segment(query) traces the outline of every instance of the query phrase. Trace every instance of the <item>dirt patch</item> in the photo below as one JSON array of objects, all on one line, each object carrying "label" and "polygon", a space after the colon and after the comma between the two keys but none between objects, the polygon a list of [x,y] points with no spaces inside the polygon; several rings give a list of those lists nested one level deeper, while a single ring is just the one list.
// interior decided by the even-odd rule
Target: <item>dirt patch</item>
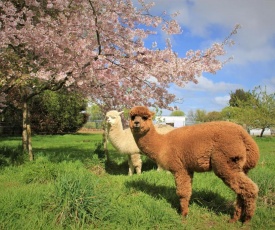
[{"label": "dirt patch", "polygon": [[101,129],[94,129],[82,128],[76,133],[84,133],[99,134],[103,134],[103,130]]}]

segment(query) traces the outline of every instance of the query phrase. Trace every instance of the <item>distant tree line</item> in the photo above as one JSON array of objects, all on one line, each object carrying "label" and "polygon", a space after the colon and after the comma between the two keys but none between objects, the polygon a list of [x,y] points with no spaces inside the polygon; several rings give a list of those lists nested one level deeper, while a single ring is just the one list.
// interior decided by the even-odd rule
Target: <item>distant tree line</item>
[{"label": "distant tree line", "polygon": [[247,92],[242,89],[237,89],[235,92],[231,92],[230,95],[229,106],[223,108],[221,112],[214,111],[210,112],[207,112],[204,110],[189,111],[188,116],[189,122],[194,123],[198,123],[212,121],[225,120],[230,121],[244,125],[248,129],[257,128],[261,128],[261,132],[260,136],[262,136],[266,128],[275,128],[275,93],[269,94],[265,88],[258,86],[251,91],[247,91]]},{"label": "distant tree line", "polygon": [[[75,132],[79,129],[87,122],[89,117],[91,121],[104,119],[104,114],[97,105],[87,106],[87,101],[85,97],[79,93],[69,91],[65,89],[57,91],[46,90],[42,93],[32,98],[29,103],[30,109],[30,121],[32,128],[34,134],[46,134],[71,133]],[[189,111],[187,115],[187,122],[193,124],[212,121],[225,120],[234,122],[246,126],[247,129],[258,128],[262,128],[261,137],[266,128],[275,128],[275,93],[268,94],[265,88],[259,86],[252,90],[247,92],[242,89],[238,89],[234,92],[230,93],[229,105],[220,111],[213,111],[207,112],[206,110],[198,109],[195,111]],[[22,131],[22,109],[11,104],[6,106],[2,112],[1,117],[5,127],[2,131],[10,134],[14,134],[15,128],[19,136]],[[169,114],[172,116],[185,116],[184,112],[177,109]],[[125,110],[125,115],[127,118],[127,110]]]}]

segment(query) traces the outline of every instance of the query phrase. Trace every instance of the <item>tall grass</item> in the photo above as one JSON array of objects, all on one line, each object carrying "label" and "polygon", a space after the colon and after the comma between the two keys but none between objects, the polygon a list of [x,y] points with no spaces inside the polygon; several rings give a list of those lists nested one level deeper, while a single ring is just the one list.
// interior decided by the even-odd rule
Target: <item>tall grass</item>
[{"label": "tall grass", "polygon": [[250,225],[244,227],[240,223],[228,224],[227,220],[232,212],[235,195],[223,182],[212,173],[195,174],[193,182],[193,192],[190,203],[190,210],[187,220],[183,224],[179,210],[179,201],[175,191],[173,176],[165,171],[157,172],[153,163],[144,157],[144,170],[141,176],[127,176],[127,161],[125,157],[117,154],[110,145],[111,162],[107,162],[99,155],[101,135],[77,134],[79,135],[33,136],[34,151],[36,159],[34,162],[11,160],[12,159],[22,159],[19,153],[20,138],[0,138],[0,155],[5,163],[0,170],[0,229],[208,229],[275,229],[275,138],[255,138],[261,150],[261,156],[258,166],[248,174],[258,185],[260,189],[256,213]]},{"label": "tall grass", "polygon": [[15,147],[3,145],[1,145],[0,148],[0,166],[17,165],[23,164],[25,159],[24,158],[23,150],[21,145],[19,145]]}]

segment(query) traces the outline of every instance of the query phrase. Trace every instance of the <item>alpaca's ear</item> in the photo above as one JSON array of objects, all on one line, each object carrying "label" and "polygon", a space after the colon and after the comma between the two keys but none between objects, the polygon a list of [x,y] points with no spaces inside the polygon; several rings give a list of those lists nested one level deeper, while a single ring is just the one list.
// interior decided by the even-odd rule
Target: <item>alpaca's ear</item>
[{"label": "alpaca's ear", "polygon": [[155,114],[155,112],[150,111],[151,115],[152,118]]},{"label": "alpaca's ear", "polygon": [[123,111],[122,111],[118,113],[120,114],[118,115],[120,115],[125,112]]}]

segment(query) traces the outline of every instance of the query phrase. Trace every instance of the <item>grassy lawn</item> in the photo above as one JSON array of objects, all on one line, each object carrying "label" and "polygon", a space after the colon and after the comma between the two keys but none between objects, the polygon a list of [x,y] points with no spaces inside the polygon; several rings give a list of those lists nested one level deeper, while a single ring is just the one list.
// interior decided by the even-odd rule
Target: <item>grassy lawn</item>
[{"label": "grassy lawn", "polygon": [[128,168],[126,157],[118,154],[109,146],[111,162],[106,162],[99,147],[101,139],[101,134],[77,134],[71,135],[34,136],[32,140],[35,157],[35,162],[28,162],[21,154],[20,147],[21,141],[20,137],[0,137],[0,208],[0,229],[119,229],[229,229],[275,229],[275,137],[255,138],[260,148],[261,156],[258,166],[248,174],[258,185],[260,190],[256,213],[249,225],[244,226],[240,223],[228,224],[227,222],[233,209],[235,194],[228,188],[212,173],[195,174],[193,185],[193,193],[190,203],[190,210],[187,220],[183,222],[179,210],[179,202],[175,192],[175,187],[172,175],[164,171],[156,172],[156,165],[145,157],[143,157],[144,162],[142,175],[127,176]]}]

